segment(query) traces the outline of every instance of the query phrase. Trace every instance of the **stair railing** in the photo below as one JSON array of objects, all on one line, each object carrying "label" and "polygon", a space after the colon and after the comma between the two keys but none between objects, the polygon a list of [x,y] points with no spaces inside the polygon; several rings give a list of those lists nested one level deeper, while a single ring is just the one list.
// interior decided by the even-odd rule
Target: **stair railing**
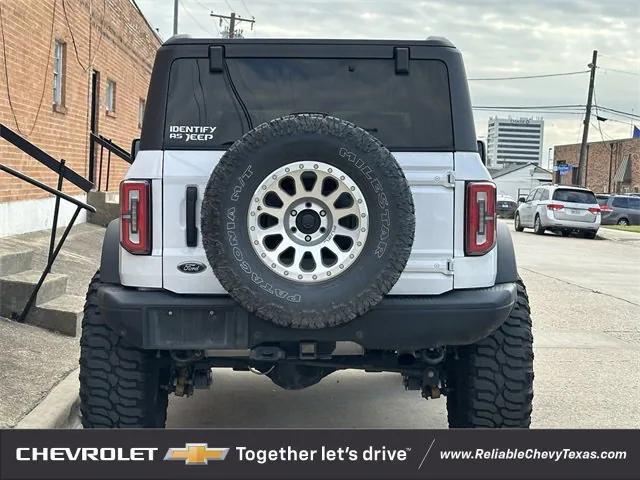
[{"label": "stair railing", "polygon": [[100,145],[98,180],[98,185],[97,190],[101,192],[102,184],[103,158],[105,148],[107,151],[107,159],[106,182],[105,191],[109,190],[110,169],[111,163],[111,155],[112,153],[119,157],[131,165],[133,162],[131,156],[127,151],[109,139],[101,135],[90,132],[90,142]]},{"label": "stair railing", "polygon": [[[59,161],[26,139],[0,123],[0,136],[28,155],[41,163],[58,174],[57,188],[54,188],[19,171],[0,163],[0,170],[43,190],[55,196],[54,214],[51,232],[47,264],[21,313],[16,320],[20,322],[24,322],[35,301],[40,290],[71,230],[82,209],[95,213],[96,209],[90,205],[62,192],[63,180],[65,179],[84,191],[87,192],[93,188],[93,183],[80,175],[72,169],[66,166],[64,159]],[[75,205],[76,209],[57,244],[56,243],[56,234],[61,198]]]}]

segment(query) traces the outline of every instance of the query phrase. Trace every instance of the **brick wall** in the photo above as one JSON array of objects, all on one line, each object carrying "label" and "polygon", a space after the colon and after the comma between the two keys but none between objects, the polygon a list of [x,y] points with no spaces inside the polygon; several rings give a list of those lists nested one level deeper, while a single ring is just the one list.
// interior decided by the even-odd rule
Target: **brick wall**
[{"label": "brick wall", "polygon": [[[587,187],[598,193],[604,193],[613,192],[617,193],[636,192],[640,191],[640,138],[599,142],[593,142],[588,144],[586,179]],[[580,148],[580,143],[570,145],[562,145],[554,147],[554,165],[564,162],[577,170]],[[619,165],[631,154],[631,164],[632,178],[631,183],[623,185],[614,185],[613,178]],[[560,184],[571,184],[571,174],[560,176]],[[611,176],[611,188],[609,188],[609,180]]]},{"label": "brick wall", "polygon": [[[132,139],[139,137],[138,112],[140,99],[145,99],[154,56],[160,42],[130,0],[24,0],[2,0],[2,22],[6,55],[0,49],[0,122],[22,134],[56,158],[64,158],[69,166],[83,176],[88,177],[88,166],[91,69],[100,72],[98,131],[129,151]],[[0,162],[54,186],[56,174],[0,139]],[[0,203],[45,197],[49,195],[0,171]],[[53,46],[56,39],[65,43],[64,108],[53,108]],[[106,112],[106,90],[107,78],[116,81],[116,106],[113,115]],[[116,188],[128,165],[112,156],[112,177],[109,190]],[[10,95],[18,125],[10,109],[8,90],[4,72],[6,64]],[[64,190],[74,194],[80,191],[68,186]]]}]

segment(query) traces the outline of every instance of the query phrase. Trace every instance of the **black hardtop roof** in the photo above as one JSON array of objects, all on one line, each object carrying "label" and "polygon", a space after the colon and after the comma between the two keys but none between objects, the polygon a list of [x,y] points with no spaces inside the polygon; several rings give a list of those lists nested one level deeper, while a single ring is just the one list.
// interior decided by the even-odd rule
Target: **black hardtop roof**
[{"label": "black hardtop roof", "polygon": [[436,36],[431,36],[423,40],[402,40],[380,39],[308,39],[286,38],[244,38],[240,39],[216,38],[196,38],[186,35],[181,34],[172,37],[165,41],[163,45],[183,45],[238,44],[255,44],[262,45],[266,44],[273,45],[281,44],[286,45],[334,45],[338,46],[345,45],[379,45],[402,46],[424,46],[456,48],[447,38]]},{"label": "black hardtop roof", "polygon": [[411,60],[426,60],[444,62],[448,74],[453,134],[453,151],[477,152],[475,128],[466,76],[461,52],[449,41],[441,37],[430,37],[424,40],[360,39],[339,40],[335,39],[267,39],[251,38],[237,39],[215,38],[192,38],[186,35],[177,35],[167,40],[157,52],[150,83],[142,128],[140,148],[144,150],[163,149],[165,121],[171,67],[176,59],[209,59],[210,72],[212,63],[219,62],[220,49],[224,58],[322,58],[337,59],[343,58],[366,59],[399,59],[398,49],[407,49]]}]

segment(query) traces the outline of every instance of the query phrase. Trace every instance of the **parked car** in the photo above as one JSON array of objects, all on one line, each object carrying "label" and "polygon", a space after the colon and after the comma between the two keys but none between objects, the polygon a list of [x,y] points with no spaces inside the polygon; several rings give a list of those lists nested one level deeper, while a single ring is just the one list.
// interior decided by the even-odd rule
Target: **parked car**
[{"label": "parked car", "polygon": [[498,216],[504,218],[513,218],[513,217],[518,206],[518,204],[512,196],[506,195],[499,195],[497,198],[496,211]]},{"label": "parked car", "polygon": [[547,230],[567,236],[571,233],[579,233],[588,238],[595,238],[601,222],[600,206],[593,192],[584,188],[569,186],[552,185],[539,187],[531,191],[527,197],[519,199],[520,204],[515,214],[514,223],[516,231],[522,231],[526,228],[532,228],[536,234],[542,234]]},{"label": "parked car", "polygon": [[601,223],[604,225],[640,225],[640,197],[629,195],[615,195],[607,196],[601,195],[597,198],[601,208],[601,214],[602,218]]},{"label": "parked car", "polygon": [[533,393],[533,355],[530,311],[526,289],[518,274],[508,228],[495,220],[496,190],[478,149],[467,82],[460,52],[447,40],[434,38],[420,41],[198,39],[176,36],[159,48],[151,77],[139,151],[120,189],[121,216],[107,227],[100,269],[88,288],[81,341],[80,390],[82,421],[85,427],[164,427],[169,393],[184,396],[212,385],[212,366],[254,371],[291,390],[310,387],[338,369],[399,372],[407,389],[420,391],[426,399],[446,395],[450,427],[529,427]]}]

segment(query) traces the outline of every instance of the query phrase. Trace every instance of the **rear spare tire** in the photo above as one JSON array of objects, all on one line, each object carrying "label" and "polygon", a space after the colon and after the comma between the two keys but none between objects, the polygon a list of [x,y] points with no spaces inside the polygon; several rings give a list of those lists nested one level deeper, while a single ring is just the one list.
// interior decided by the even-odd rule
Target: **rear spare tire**
[{"label": "rear spare tire", "polygon": [[223,287],[247,310],[278,325],[300,328],[320,328],[342,324],[364,313],[378,303],[397,281],[410,255],[415,227],[414,208],[410,189],[401,169],[389,151],[372,135],[351,123],[329,116],[314,114],[300,114],[279,118],[259,126],[242,137],[223,156],[211,176],[204,194],[202,209],[202,237],[209,263]]}]

